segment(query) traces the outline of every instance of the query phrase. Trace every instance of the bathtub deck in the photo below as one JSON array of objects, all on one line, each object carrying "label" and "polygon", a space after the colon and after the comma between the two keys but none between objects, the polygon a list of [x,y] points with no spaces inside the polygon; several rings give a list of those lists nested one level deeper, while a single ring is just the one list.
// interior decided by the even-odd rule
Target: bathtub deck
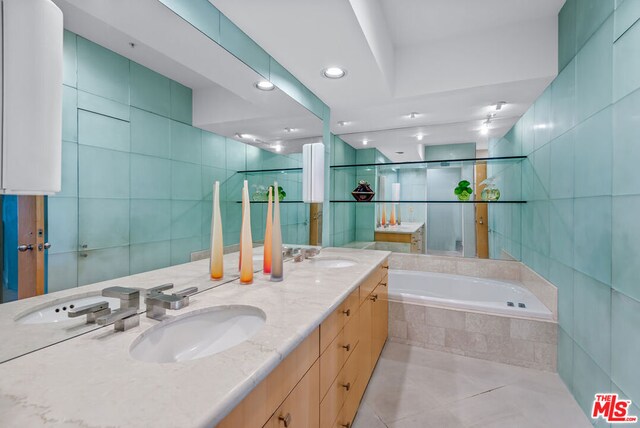
[{"label": "bathtub deck", "polygon": [[359,409],[353,428],[426,428],[430,427],[481,428],[491,427],[520,428],[538,427],[587,428],[592,426],[557,374],[444,353],[392,342],[387,342]]}]

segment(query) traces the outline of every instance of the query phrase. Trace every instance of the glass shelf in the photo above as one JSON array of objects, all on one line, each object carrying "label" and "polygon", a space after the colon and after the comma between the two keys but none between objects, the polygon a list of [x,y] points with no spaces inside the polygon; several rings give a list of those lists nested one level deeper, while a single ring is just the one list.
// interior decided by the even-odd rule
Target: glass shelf
[{"label": "glass shelf", "polygon": [[528,157],[524,156],[506,156],[504,157],[476,158],[445,160],[414,161],[387,163],[350,164],[346,165],[334,165],[329,168],[333,169],[364,168],[375,168],[379,170],[392,169],[421,169],[443,167],[456,167],[481,164],[517,163]]},{"label": "glass shelf", "polygon": [[[300,204],[304,203],[303,201],[293,200],[283,200],[278,202],[281,204]],[[267,201],[258,201],[250,200],[252,201],[248,201],[252,204],[266,204],[269,202]],[[243,202],[241,201],[235,201],[236,203],[240,204]]]},{"label": "glass shelf", "polygon": [[280,173],[284,174],[291,173],[301,173],[303,168],[279,168],[277,169],[269,169],[255,170],[251,170],[237,171],[238,174],[269,174]]},{"label": "glass shelf", "polygon": [[455,203],[460,204],[483,204],[481,203],[490,204],[523,204],[528,203],[525,201],[517,201],[501,200],[495,201],[473,200],[466,201],[452,200],[412,200],[392,201],[388,200],[384,201],[380,201],[374,200],[366,202],[359,201],[353,200],[331,200],[330,203],[348,203],[369,204],[374,203],[397,204],[422,204],[420,203],[429,204],[451,204]]}]

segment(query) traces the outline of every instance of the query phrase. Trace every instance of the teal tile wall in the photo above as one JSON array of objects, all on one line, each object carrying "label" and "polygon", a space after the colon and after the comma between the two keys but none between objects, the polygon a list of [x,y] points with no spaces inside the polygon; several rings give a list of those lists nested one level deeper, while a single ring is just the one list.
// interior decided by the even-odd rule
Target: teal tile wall
[{"label": "teal tile wall", "polygon": [[[559,15],[559,74],[542,96],[503,139],[490,142],[490,155],[516,152],[519,146],[528,157],[520,167],[522,193],[529,202],[523,208],[520,226],[509,233],[505,213],[490,206],[491,239],[496,251],[509,251],[509,244],[521,248],[523,262],[558,286],[558,311],[559,325],[558,372],[584,411],[589,415],[594,393],[605,391],[617,392],[636,403],[640,402],[640,379],[637,368],[637,356],[640,352],[640,291],[636,266],[640,251],[640,233],[635,225],[640,217],[640,182],[635,166],[640,155],[640,59],[640,2],[618,0],[616,9],[612,0],[567,0]],[[550,129],[549,139],[538,132],[542,124]],[[507,170],[499,171],[503,186],[508,185]],[[531,129],[534,135],[533,144],[525,140]],[[551,94],[550,107],[544,98],[550,89]]]},{"label": "teal tile wall", "polygon": [[[62,191],[48,200],[48,222],[50,243],[48,282],[50,292],[190,261],[190,253],[209,248],[212,192],[214,181],[220,181],[225,245],[237,244],[239,240],[241,190],[244,178],[248,180],[253,193],[259,185],[269,186],[275,179],[286,189],[288,200],[301,200],[301,173],[250,176],[236,172],[247,169],[301,167],[301,155],[277,155],[191,126],[192,90],[68,31],[65,35]],[[282,204],[283,240],[288,243],[301,244],[308,241],[308,206],[301,204]],[[263,239],[266,208],[260,204],[251,207],[253,236],[255,242]]]}]

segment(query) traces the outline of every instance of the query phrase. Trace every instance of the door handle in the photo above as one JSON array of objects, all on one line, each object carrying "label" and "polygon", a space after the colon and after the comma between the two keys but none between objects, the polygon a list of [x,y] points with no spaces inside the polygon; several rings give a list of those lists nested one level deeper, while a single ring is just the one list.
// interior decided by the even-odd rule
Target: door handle
[{"label": "door handle", "polygon": [[479,224],[482,225],[484,224],[484,221],[482,216],[480,216],[479,220]]},{"label": "door handle", "polygon": [[29,245],[22,244],[17,247],[18,251],[21,252],[32,251],[34,247],[33,246],[32,244],[27,244]]},{"label": "door handle", "polygon": [[44,249],[47,250],[51,248],[52,244],[50,243],[44,243]]}]

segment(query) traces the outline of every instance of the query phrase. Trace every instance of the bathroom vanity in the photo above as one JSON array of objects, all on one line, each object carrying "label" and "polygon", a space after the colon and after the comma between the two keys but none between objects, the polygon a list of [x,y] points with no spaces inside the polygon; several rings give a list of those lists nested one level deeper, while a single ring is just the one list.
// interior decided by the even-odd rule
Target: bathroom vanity
[{"label": "bathroom vanity", "polygon": [[384,242],[389,250],[396,252],[405,253],[422,254],[425,252],[424,237],[424,223],[404,223],[398,225],[383,227],[376,227],[373,239],[377,242]]},{"label": "bathroom vanity", "polygon": [[[312,259],[296,263],[285,262],[285,281],[278,283],[270,282],[267,276],[257,273],[251,286],[234,281],[210,289],[206,260],[173,267],[170,274],[181,280],[188,272],[189,279],[179,283],[208,290],[190,296],[190,305],[177,311],[167,311],[167,318],[161,322],[140,314],[140,325],[121,332],[106,326],[0,364],[0,426],[40,426],[43,421],[93,426],[162,427],[191,426],[276,427],[338,427],[350,425],[387,337],[388,314],[387,293],[387,252],[328,248]],[[222,335],[243,336],[241,342],[206,356],[185,352],[190,339],[205,340],[213,334]],[[247,334],[232,317],[259,321],[258,327]],[[205,317],[215,311],[228,315],[229,325]],[[135,279],[150,285],[148,277],[159,279],[157,271],[137,275]],[[144,352],[138,352],[144,343],[153,345]],[[165,275],[161,281],[170,283],[173,278]],[[122,282],[131,286],[132,280],[126,277]],[[188,325],[185,335],[178,329]],[[190,274],[199,268],[201,275]],[[190,324],[189,320],[204,321]]]}]

